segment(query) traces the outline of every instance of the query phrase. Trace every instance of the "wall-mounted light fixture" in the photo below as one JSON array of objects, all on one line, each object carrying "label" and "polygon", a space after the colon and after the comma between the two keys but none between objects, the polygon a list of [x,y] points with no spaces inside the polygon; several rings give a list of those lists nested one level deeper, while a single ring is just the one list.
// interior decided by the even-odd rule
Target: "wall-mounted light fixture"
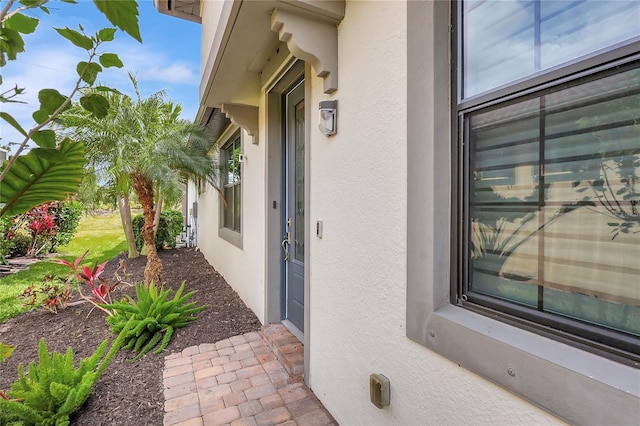
[{"label": "wall-mounted light fixture", "polygon": [[321,101],[319,104],[319,129],[325,136],[329,136],[333,135],[337,133],[337,100],[332,100],[330,101]]}]

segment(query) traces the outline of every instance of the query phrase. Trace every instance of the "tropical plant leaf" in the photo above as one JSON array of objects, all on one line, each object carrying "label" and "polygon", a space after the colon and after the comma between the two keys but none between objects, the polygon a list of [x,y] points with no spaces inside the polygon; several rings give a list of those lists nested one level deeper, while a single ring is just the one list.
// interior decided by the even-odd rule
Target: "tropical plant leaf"
[{"label": "tropical plant leaf", "polygon": [[47,160],[53,163],[60,163],[66,161],[67,158],[66,155],[59,150],[55,148],[37,148],[32,150],[37,156],[44,160]]},{"label": "tropical plant leaf", "polygon": [[94,93],[87,95],[80,98],[80,103],[84,109],[90,112],[97,118],[102,118],[106,116],[108,112],[109,108],[109,101],[103,96],[99,94]]},{"label": "tropical plant leaf", "polygon": [[39,147],[46,148],[56,148],[56,136],[53,130],[48,129],[46,130],[41,130],[33,133],[31,138]]},{"label": "tropical plant leaf", "polygon": [[19,157],[2,182],[2,190],[0,194],[0,203],[5,203],[0,212],[0,216],[8,215],[12,216],[26,212],[33,207],[52,200],[64,200],[68,194],[77,192],[83,175],[84,157],[84,147],[82,143],[75,143],[65,137],[58,149],[64,157],[64,161],[56,162],[40,156],[37,151],[42,148],[35,149],[26,154]]},{"label": "tropical plant leaf", "polygon": [[5,21],[5,26],[19,32],[23,34],[30,34],[34,32],[39,22],[37,18],[30,17],[22,14],[18,13]]},{"label": "tropical plant leaf", "polygon": [[25,6],[29,7],[37,5],[42,0],[19,0],[19,3]]},{"label": "tropical plant leaf", "polygon": [[27,136],[27,133],[13,117],[9,114],[5,112],[0,112],[0,117],[8,123],[18,131],[24,136]]},{"label": "tropical plant leaf", "polygon": [[104,92],[108,92],[117,94],[122,95],[122,93],[116,89],[106,86],[97,86],[93,88],[97,91]]},{"label": "tropical plant leaf", "polygon": [[68,98],[61,94],[57,90],[53,89],[43,89],[39,92],[38,97],[41,105],[41,109],[45,111],[50,115],[54,113]]},{"label": "tropical plant leaf", "polygon": [[36,111],[31,115],[36,123],[41,124],[47,120],[49,116],[49,115],[46,110],[40,109]]},{"label": "tropical plant leaf", "polygon": [[99,40],[104,42],[113,41],[115,37],[115,32],[118,31],[114,28],[104,28],[100,30],[99,30],[97,34]]},{"label": "tropical plant leaf", "polygon": [[107,18],[110,22],[140,42],[142,42],[139,30],[138,21],[138,3],[134,0],[121,0],[117,1],[109,0],[93,0],[96,6]]},{"label": "tropical plant leaf", "polygon": [[18,31],[5,27],[0,27],[0,66],[4,66],[6,62],[4,55],[6,53],[7,58],[10,60],[15,60],[18,53],[24,52],[24,41]]},{"label": "tropical plant leaf", "polygon": [[[79,32],[69,28],[65,27],[66,28],[54,28],[60,35],[68,40],[75,45],[83,49],[88,50],[92,49],[94,46],[94,42],[88,37]],[[113,3],[120,3],[118,1]]]},{"label": "tropical plant leaf", "polygon": [[99,58],[100,63],[106,68],[111,67],[113,67],[122,68],[124,65],[120,59],[117,54],[109,53],[103,53]]},{"label": "tropical plant leaf", "polygon": [[102,67],[96,63],[90,63],[82,61],[77,64],[76,70],[81,79],[92,86],[96,79],[98,74],[102,71]]}]

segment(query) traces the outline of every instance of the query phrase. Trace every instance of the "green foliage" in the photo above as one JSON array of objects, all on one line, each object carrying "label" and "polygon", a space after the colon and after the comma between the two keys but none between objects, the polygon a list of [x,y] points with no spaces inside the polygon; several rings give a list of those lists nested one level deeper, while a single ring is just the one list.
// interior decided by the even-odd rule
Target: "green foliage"
[{"label": "green foliage", "polygon": [[6,258],[9,256],[12,243],[9,239],[10,234],[12,227],[12,222],[11,218],[7,217],[0,217],[0,264],[6,264]]},{"label": "green foliage", "polygon": [[13,424],[47,426],[68,425],[70,415],[79,409],[87,399],[94,384],[104,371],[122,345],[129,326],[125,324],[122,331],[113,343],[105,357],[108,341],[104,340],[90,357],[82,359],[76,369],[74,362],[74,354],[72,348],[68,348],[65,354],[55,352],[49,353],[46,343],[41,338],[38,351],[39,363],[30,362],[27,375],[23,364],[18,366],[18,380],[12,384],[11,391],[7,392],[10,400],[0,399],[0,424]]},{"label": "green foliage", "polygon": [[32,241],[32,237],[22,232],[17,232],[10,241],[9,254],[12,257],[19,257],[26,256]]},{"label": "green foliage", "polygon": [[14,346],[5,344],[1,342],[0,343],[0,362],[10,357],[12,354],[15,348]]},{"label": "green foliage", "polygon": [[[156,249],[159,250],[166,248],[175,248],[176,244],[176,239],[183,229],[183,214],[179,211],[163,211],[161,213],[158,228],[156,235],[155,242]],[[142,235],[142,229],[144,225],[144,217],[141,215],[136,215],[132,220],[133,228],[137,250],[141,252],[144,242]]]},{"label": "green foliage", "polygon": [[18,13],[3,21],[3,24],[0,28],[0,66],[4,66],[7,59],[11,60],[15,60],[18,53],[24,52],[25,45],[22,36],[24,34],[29,34],[34,32],[39,22],[38,19],[34,18]]},{"label": "green foliage", "polygon": [[0,194],[0,203],[6,203],[0,211],[0,215],[12,216],[26,212],[33,207],[52,200],[65,199],[69,193],[76,193],[82,178],[84,161],[84,146],[80,143],[74,143],[66,137],[61,143],[59,149],[37,148],[31,150],[25,155],[20,156],[14,165],[8,172],[2,182],[2,190]]},{"label": "green foliage", "polygon": [[[72,240],[65,248],[65,259],[70,261],[83,254],[86,250],[90,250],[90,254],[85,260],[91,264],[100,263],[112,259],[127,249],[119,216],[115,214],[96,216],[83,216],[78,227],[78,231]],[[30,308],[23,305],[19,295],[27,286],[35,282],[41,282],[46,275],[65,275],[68,271],[66,267],[49,261],[41,261],[31,265],[28,269],[0,278],[0,323],[4,322],[7,318],[14,317]]]},{"label": "green foliage", "polygon": [[[153,283],[148,288],[143,284],[136,285],[137,301],[127,296],[119,302],[101,306],[111,311],[113,315],[107,317],[107,322],[114,333],[126,333],[124,347],[138,353],[132,360],[137,360],[156,347],[160,345],[153,353],[159,354],[167,346],[175,329],[185,326],[196,319],[195,314],[206,308],[206,305],[196,307],[194,302],[186,302],[195,294],[195,290],[183,295],[185,283],[183,280],[173,299],[169,299],[171,289],[157,288]],[[129,330],[125,331],[127,324],[131,324]]]},{"label": "green foliage", "polygon": [[[23,215],[18,215],[12,218],[8,216],[3,217],[0,232],[5,238],[4,244],[0,243],[0,249],[5,245],[7,254],[13,256],[35,256],[42,252],[53,252],[59,246],[68,244],[75,233],[82,213],[82,205],[76,201],[66,201],[64,202],[55,202],[42,204]],[[31,233],[28,236],[25,232]]]},{"label": "green foliage", "polygon": [[[136,248],[139,253],[144,245],[144,241],[142,235],[142,229],[144,225],[144,217],[141,215],[137,215],[132,218],[132,224],[135,240]],[[157,243],[156,248],[157,250]]]},{"label": "green foliage", "polygon": [[141,42],[142,42],[138,25],[138,6],[136,0],[120,0],[115,2],[111,0],[93,0],[96,6],[111,22],[122,30],[126,32],[132,37]]},{"label": "green foliage", "polygon": [[160,222],[162,225],[163,216],[164,214],[164,226],[159,225],[156,237],[156,243],[158,240],[162,241],[164,246],[171,248],[175,248],[177,238],[183,230],[183,222],[184,218],[181,211],[170,210],[172,211],[166,211],[161,213]]},{"label": "green foliage", "polygon": [[[116,54],[103,51],[103,44],[113,40],[116,28],[103,28],[92,36],[85,34],[83,27],[79,25],[79,31],[68,27],[55,29],[59,35],[86,52],[88,58],[77,65],[78,78],[70,94],[64,95],[53,89],[45,88],[38,93],[39,107],[32,115],[37,125],[27,131],[8,113],[0,111],[0,118],[25,136],[13,156],[0,167],[0,181],[3,185],[0,203],[7,203],[0,211],[0,216],[20,214],[43,202],[66,199],[67,193],[77,192],[84,163],[72,155],[67,148],[72,143],[67,138],[58,146],[55,130],[45,128],[62,112],[70,107],[72,99],[85,88],[91,87],[104,67],[123,67],[122,62]],[[0,67],[5,66],[8,60],[16,60],[19,54],[25,51],[24,35],[35,32],[40,19],[24,14],[30,9],[39,9],[49,15],[49,9],[44,5],[48,0],[18,0],[9,2],[0,9]],[[120,0],[116,1],[94,0],[96,6],[111,23],[141,42],[138,24],[138,8],[136,0]],[[96,117],[104,117],[108,110],[108,100],[98,92],[80,97],[80,104]],[[16,86],[0,94],[0,102],[22,102],[14,98],[24,93],[26,89]],[[25,155],[20,155],[31,140],[39,146]],[[47,188],[46,183],[56,182],[56,186]],[[61,0],[67,3],[76,3],[76,0]],[[22,168],[19,173],[14,172],[14,168]],[[79,152],[81,144],[74,150]]]},{"label": "green foliage", "polygon": [[83,208],[81,203],[76,201],[68,201],[60,203],[53,207],[56,227],[56,232],[53,238],[51,252],[55,251],[56,247],[61,246],[66,246],[71,241],[77,230],[81,217]]},{"label": "green foliage", "polygon": [[59,309],[64,309],[67,305],[72,295],[72,291],[70,283],[70,279],[54,275],[49,275],[44,277],[44,283],[41,285],[37,284],[33,284],[27,287],[20,295],[23,299],[25,305],[30,307],[41,306],[50,312],[56,314]]}]

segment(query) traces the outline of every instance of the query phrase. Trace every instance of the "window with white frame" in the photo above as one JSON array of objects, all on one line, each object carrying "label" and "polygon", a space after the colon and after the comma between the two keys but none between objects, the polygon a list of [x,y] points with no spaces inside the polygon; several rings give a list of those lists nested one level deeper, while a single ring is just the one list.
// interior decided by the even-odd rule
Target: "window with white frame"
[{"label": "window with white frame", "polygon": [[232,231],[240,233],[241,229],[241,186],[242,188],[241,158],[242,150],[240,132],[237,132],[228,143],[223,146],[221,150],[221,156],[223,167],[223,171],[222,175],[224,181],[223,190],[224,199],[223,204],[222,226]]},{"label": "window with white frame", "polygon": [[481,313],[494,315],[631,364],[640,361],[640,156],[640,1],[470,1],[458,2],[456,17],[457,80],[454,110],[459,155],[457,208],[457,266],[453,282],[455,302]]}]

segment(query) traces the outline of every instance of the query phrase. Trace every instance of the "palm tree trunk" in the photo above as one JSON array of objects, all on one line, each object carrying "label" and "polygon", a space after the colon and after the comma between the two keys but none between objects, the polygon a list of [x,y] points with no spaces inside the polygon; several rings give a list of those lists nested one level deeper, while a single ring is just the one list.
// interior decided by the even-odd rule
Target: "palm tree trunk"
[{"label": "palm tree trunk", "polygon": [[139,255],[136,247],[135,238],[132,225],[131,209],[128,194],[124,195],[117,195],[117,202],[121,220],[127,243],[128,249],[128,258],[135,258]]},{"label": "palm tree trunk", "polygon": [[162,192],[159,192],[154,219],[153,227],[154,233],[154,240],[157,233],[163,204],[163,196]]},{"label": "palm tree trunk", "polygon": [[161,276],[162,270],[162,264],[155,247],[155,241],[153,228],[154,216],[154,198],[153,183],[149,177],[133,172],[131,176],[133,187],[143,208],[144,224],[142,230],[142,234],[147,252],[147,263],[144,274],[145,278],[145,284],[148,286],[162,284]]}]

